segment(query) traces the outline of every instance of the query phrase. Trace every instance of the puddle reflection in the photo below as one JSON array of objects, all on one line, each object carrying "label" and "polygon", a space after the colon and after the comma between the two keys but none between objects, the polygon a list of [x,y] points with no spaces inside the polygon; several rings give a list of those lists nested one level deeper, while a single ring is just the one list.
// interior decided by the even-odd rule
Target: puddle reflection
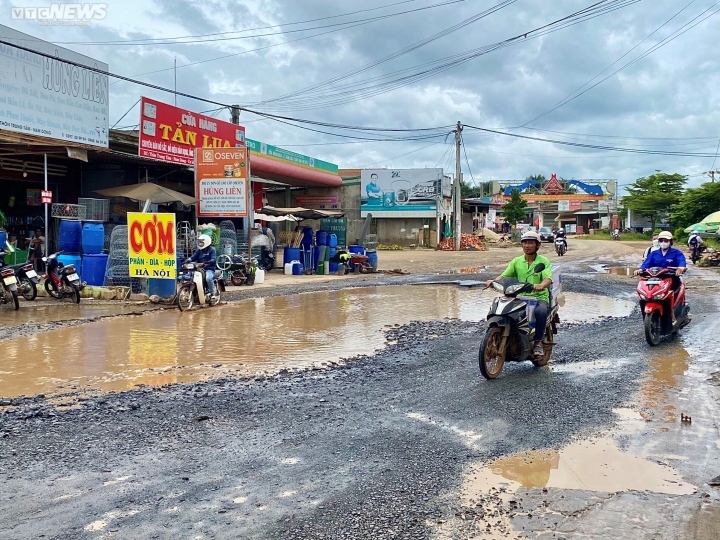
[{"label": "puddle reflection", "polygon": [[658,348],[652,348],[649,352],[649,369],[640,389],[639,403],[643,409],[642,413],[646,420],[652,420],[657,415],[664,423],[675,423],[679,420],[676,408],[670,401],[674,401],[668,393],[678,385],[679,379],[688,371],[690,355],[678,342],[672,342]]},{"label": "puddle reflection", "polygon": [[[24,338],[2,341],[3,363],[0,369],[0,396],[8,397],[66,390],[73,385],[106,390],[125,390],[139,384],[152,385],[194,381],[210,375],[246,374],[312,365],[361,354],[369,354],[385,345],[383,327],[410,322],[454,318],[469,321],[484,321],[495,294],[445,285],[412,286],[408,285],[299,294],[282,297],[251,299],[210,309],[201,309],[183,313],[173,310],[149,313],[142,316],[104,320],[80,326],[63,328]],[[600,316],[626,316],[633,310],[634,303],[605,297],[566,293],[566,303],[560,312],[562,321],[579,322],[590,321]]]}]

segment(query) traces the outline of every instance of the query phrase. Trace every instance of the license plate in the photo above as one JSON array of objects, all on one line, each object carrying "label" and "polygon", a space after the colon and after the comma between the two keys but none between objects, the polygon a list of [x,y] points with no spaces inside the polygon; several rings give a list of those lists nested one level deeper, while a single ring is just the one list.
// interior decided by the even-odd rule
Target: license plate
[{"label": "license plate", "polygon": [[33,270],[30,270],[26,272],[26,276],[29,278],[35,278],[37,277],[37,273]]},{"label": "license plate", "polygon": [[79,280],[79,276],[77,274],[73,273],[74,274],[69,274],[67,277],[68,280],[72,282],[74,281],[78,281]]},{"label": "license plate", "polygon": [[5,285],[12,285],[17,283],[15,276],[8,276],[3,279]]}]

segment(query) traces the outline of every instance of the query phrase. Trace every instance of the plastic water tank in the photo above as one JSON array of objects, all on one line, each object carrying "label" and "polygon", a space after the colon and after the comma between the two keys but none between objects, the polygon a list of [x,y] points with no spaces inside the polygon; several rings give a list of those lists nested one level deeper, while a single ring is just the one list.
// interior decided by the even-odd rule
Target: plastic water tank
[{"label": "plastic water tank", "polygon": [[316,245],[319,246],[326,246],[328,241],[328,236],[326,231],[322,230],[318,230],[316,234]]},{"label": "plastic water tank", "polygon": [[83,279],[88,285],[97,286],[103,286],[108,258],[108,254],[86,254],[82,256],[82,275]]},{"label": "plastic water tank", "polygon": [[82,241],[81,239],[83,253],[89,255],[98,254],[102,253],[105,238],[104,227],[103,223],[97,222],[84,222],[82,229]]},{"label": "plastic water tank", "polygon": [[255,284],[260,284],[264,283],[265,271],[262,269],[258,268],[256,271],[255,276]]},{"label": "plastic water tank", "polygon": [[7,234],[5,230],[0,230],[0,250],[2,250],[5,248],[5,244],[7,240]]},{"label": "plastic water tank", "polygon": [[62,263],[65,267],[71,264],[74,265],[76,272],[82,279],[82,260],[80,254],[70,254],[64,253],[57,257],[59,263]]},{"label": "plastic water tank", "polygon": [[161,298],[171,298],[175,294],[177,281],[174,279],[164,279],[150,278],[148,281],[148,294],[151,296],[155,295]]},{"label": "plastic water tank", "polygon": [[82,242],[82,224],[80,221],[72,220],[61,220],[59,228],[58,243],[58,249],[67,253],[80,253]]},{"label": "plastic water tank", "polygon": [[368,250],[367,249],[366,254],[368,258],[368,262],[371,266],[373,270],[373,271],[377,271],[378,265],[378,255],[376,250],[372,249],[373,250]]},{"label": "plastic water tank", "polygon": [[338,244],[337,234],[331,233],[328,236],[328,246],[332,248],[336,248]]}]

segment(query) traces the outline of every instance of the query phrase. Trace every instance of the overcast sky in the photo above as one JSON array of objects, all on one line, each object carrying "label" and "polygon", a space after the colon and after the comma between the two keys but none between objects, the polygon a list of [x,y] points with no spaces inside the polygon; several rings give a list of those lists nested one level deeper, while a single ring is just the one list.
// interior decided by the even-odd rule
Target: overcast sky
[{"label": "overcast sky", "polygon": [[[49,5],[41,0],[0,0],[0,20],[13,28],[108,63],[110,71],[172,89],[174,84],[173,62],[177,61],[177,89],[186,93],[273,114],[345,125],[403,129],[449,127],[457,122],[529,136],[635,149],[716,154],[720,136],[720,47],[718,33],[720,3],[713,0],[641,0],[599,17],[539,36],[531,32],[600,0],[517,0],[502,7],[502,0],[239,0],[229,1],[139,0],[107,1],[107,17],[85,26],[38,26],[36,22],[9,20],[10,8]],[[538,173],[580,179],[618,179],[622,185],[658,170],[691,175],[691,186],[706,181],[699,173],[720,167],[720,158],[646,155],[584,149],[490,134],[466,128],[463,133],[467,156],[461,163],[466,180],[515,179]],[[342,168],[387,168],[442,167],[454,173],[453,137],[443,140],[450,127],[430,132],[367,133],[314,126],[307,127],[353,137],[384,138],[435,135],[435,139],[395,142],[361,142],[301,129],[243,112],[241,119],[249,137],[338,164]],[[173,95],[126,82],[112,82],[110,125],[131,126],[138,123],[139,106],[120,119],[142,95],[173,103]],[[606,70],[601,79],[684,29],[685,33],[565,105],[536,120],[540,115]],[[428,68],[527,32],[527,37],[437,73],[427,73]],[[218,106],[180,97],[177,105],[199,113]],[[424,40],[430,41],[390,60],[369,66]],[[494,7],[499,9],[473,22],[469,19]],[[218,117],[229,121],[229,112],[220,110]],[[180,38],[202,43],[170,43]],[[419,80],[409,77],[424,72],[429,76]],[[469,24],[447,33],[465,20]]]}]

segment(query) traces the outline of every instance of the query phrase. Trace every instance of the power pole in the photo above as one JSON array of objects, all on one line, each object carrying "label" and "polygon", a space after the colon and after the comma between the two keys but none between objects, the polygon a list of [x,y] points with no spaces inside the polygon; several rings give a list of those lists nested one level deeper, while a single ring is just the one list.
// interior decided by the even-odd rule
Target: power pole
[{"label": "power pole", "polygon": [[710,170],[712,171],[707,171],[705,174],[711,178],[711,182],[714,183],[715,179],[715,173],[720,174],[720,170]]},{"label": "power pole", "polygon": [[238,105],[233,105],[231,108],[231,121],[232,123],[237,125],[239,124],[240,114],[240,106]]},{"label": "power pole", "polygon": [[462,210],[461,191],[461,178],[462,174],[461,169],[461,140],[462,125],[459,120],[455,131],[456,153],[456,169],[454,189],[455,201],[455,210],[454,251],[460,251],[461,229]]}]

